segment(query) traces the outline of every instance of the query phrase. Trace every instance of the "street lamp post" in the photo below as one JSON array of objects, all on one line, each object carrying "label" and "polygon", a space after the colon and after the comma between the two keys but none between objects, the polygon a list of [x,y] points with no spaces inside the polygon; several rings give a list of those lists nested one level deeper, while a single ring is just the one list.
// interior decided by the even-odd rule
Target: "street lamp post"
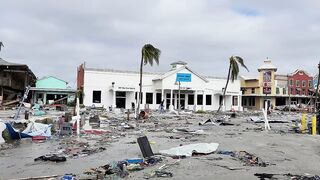
[{"label": "street lamp post", "polygon": [[291,111],[291,93],[290,82],[290,78],[289,77],[291,76],[287,75],[287,85],[288,89],[289,101],[289,114]]},{"label": "street lamp post", "polygon": [[180,115],[181,108],[181,104],[179,103],[181,103],[181,99],[180,88],[181,84],[179,80],[178,82],[178,96],[179,94],[178,103],[178,114]]}]

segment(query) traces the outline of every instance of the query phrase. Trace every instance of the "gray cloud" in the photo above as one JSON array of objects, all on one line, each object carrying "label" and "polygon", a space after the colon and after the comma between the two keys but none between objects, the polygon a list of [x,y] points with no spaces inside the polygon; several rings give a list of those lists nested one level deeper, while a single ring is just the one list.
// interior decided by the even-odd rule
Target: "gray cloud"
[{"label": "gray cloud", "polygon": [[[77,65],[85,61],[92,67],[138,70],[140,57],[140,50],[144,43],[151,43],[160,48],[162,52],[160,66],[146,67],[147,71],[166,71],[171,61],[182,60],[187,61],[190,67],[201,74],[220,76],[225,76],[228,64],[228,57],[235,54],[243,57],[252,74],[256,74],[258,68],[266,57],[270,57],[278,68],[279,73],[285,74],[292,72],[296,69],[304,69],[313,75],[316,71],[316,65],[320,59],[318,59],[320,20],[320,14],[318,9],[320,2],[308,0],[260,1],[251,0],[239,1],[231,0],[227,1],[223,0],[212,1],[206,0],[164,0],[150,1],[146,0],[100,1],[73,1],[33,0],[24,1],[14,0],[8,1],[0,0],[1,13],[0,18],[0,41],[4,41],[5,47],[0,53],[0,57],[15,62],[28,64],[37,76],[55,75],[70,82],[73,86],[75,82]],[[249,74],[242,70],[242,74]]]}]

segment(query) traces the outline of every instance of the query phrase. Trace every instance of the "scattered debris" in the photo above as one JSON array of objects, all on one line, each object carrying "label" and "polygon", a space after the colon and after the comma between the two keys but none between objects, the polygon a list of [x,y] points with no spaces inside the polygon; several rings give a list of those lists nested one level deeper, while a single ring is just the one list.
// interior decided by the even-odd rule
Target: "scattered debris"
[{"label": "scattered debris", "polygon": [[212,153],[216,151],[219,145],[220,144],[214,143],[199,143],[197,144],[191,144],[173,148],[166,150],[164,150],[158,151],[162,154],[172,156],[190,156],[198,154],[202,154],[204,155]]},{"label": "scattered debris", "polygon": [[37,158],[34,159],[34,161],[41,161],[39,160],[43,161],[47,161],[58,162],[64,162],[66,161],[66,157],[62,156],[59,156],[54,154],[55,155],[47,155],[41,156]]}]

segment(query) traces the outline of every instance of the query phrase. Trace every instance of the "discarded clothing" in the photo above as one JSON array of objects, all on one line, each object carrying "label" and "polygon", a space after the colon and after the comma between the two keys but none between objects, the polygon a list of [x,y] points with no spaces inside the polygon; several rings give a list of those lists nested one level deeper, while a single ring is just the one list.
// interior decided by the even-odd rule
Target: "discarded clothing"
[{"label": "discarded clothing", "polygon": [[196,153],[197,154],[208,154],[212,153],[216,151],[219,145],[218,143],[199,143],[197,144],[191,144],[183,146],[172,148],[167,150],[163,150],[159,151],[162,155],[163,154],[171,156],[189,156],[189,157]]},{"label": "discarded clothing", "polygon": [[66,161],[66,157],[62,156],[52,155],[47,155],[45,156],[41,156],[37,158],[34,159],[34,161],[41,161],[39,160],[43,161],[47,161],[58,162],[64,162]]},{"label": "discarded clothing", "polygon": [[29,123],[27,127],[22,133],[24,133],[32,137],[35,136],[40,136],[51,137],[51,129],[52,125],[51,124],[49,125],[40,123],[32,122],[30,123]]}]

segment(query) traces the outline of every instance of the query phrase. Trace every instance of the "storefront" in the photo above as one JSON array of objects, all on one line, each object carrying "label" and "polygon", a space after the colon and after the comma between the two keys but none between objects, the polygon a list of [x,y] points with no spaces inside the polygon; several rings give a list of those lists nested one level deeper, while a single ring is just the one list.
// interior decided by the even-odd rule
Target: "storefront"
[{"label": "storefront", "polygon": [[[219,103],[223,103],[222,98],[222,91],[226,82],[226,78],[221,78],[199,75],[189,68],[185,62],[180,61],[171,64],[171,70],[165,73],[153,73],[143,72],[142,97],[141,108],[158,109],[161,102],[164,101],[164,105],[165,109],[179,109],[179,103],[181,109],[197,111],[198,110],[210,111],[219,109]],[[105,107],[129,109],[136,107],[139,89],[139,72],[104,69],[89,68],[83,63],[78,69],[78,89],[83,90],[84,94],[83,105],[88,106]],[[242,110],[241,103],[240,81],[237,80],[233,83],[229,83],[226,95],[226,104],[222,105],[224,110]]]}]

